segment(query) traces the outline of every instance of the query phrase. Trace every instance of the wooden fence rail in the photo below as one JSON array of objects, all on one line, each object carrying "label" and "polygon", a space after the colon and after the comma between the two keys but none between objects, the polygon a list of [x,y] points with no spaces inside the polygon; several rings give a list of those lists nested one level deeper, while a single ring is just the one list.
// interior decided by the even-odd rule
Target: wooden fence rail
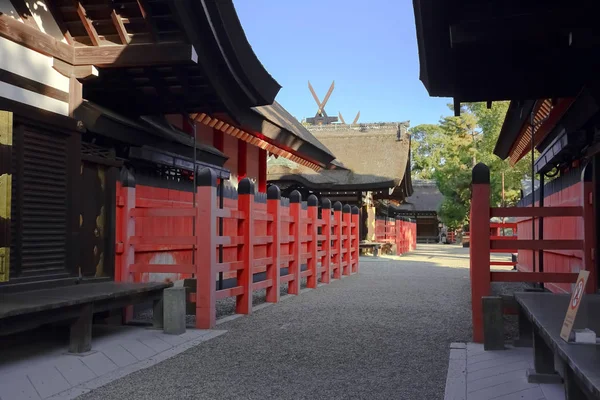
[{"label": "wooden fence rail", "polygon": [[[541,271],[523,272],[510,271],[502,272],[492,272],[489,265],[500,265],[490,261],[490,253],[499,252],[516,252],[516,250],[542,251],[570,250],[582,252],[583,268],[590,271],[587,289],[587,293],[595,293],[597,285],[596,269],[593,259],[593,249],[595,238],[594,213],[591,194],[593,190],[590,167],[585,168],[582,178],[583,182],[582,205],[578,207],[518,207],[496,208],[490,207],[490,177],[489,168],[484,164],[480,163],[473,168],[470,219],[470,270],[472,298],[473,341],[483,343],[483,316],[482,297],[491,295],[491,282],[529,282],[552,283],[574,283],[577,278],[577,272],[545,272]],[[493,224],[495,228],[502,228],[498,223],[490,224],[490,218],[494,216],[499,217],[538,218],[573,217],[582,217],[585,231],[584,240],[544,240],[518,239],[511,237],[491,236],[490,229]]]},{"label": "wooden fence rail", "polygon": [[[157,274],[164,279],[165,274],[176,279],[194,278],[196,284],[189,289],[188,301],[194,303],[197,328],[205,329],[214,327],[216,320],[216,301],[228,297],[236,297],[236,313],[251,314],[253,291],[266,289],[266,302],[279,302],[281,285],[286,285],[288,294],[300,294],[301,279],[306,278],[307,288],[316,288],[319,283],[326,284],[359,271],[359,209],[324,199],[319,208],[318,199],[312,194],[304,203],[299,192],[292,192],[289,199],[281,198],[279,188],[271,185],[266,195],[256,194],[252,180],[244,179],[240,182],[236,193],[220,209],[217,191],[217,179],[213,171],[206,169],[197,176],[196,207],[136,207],[135,201],[127,201],[127,196],[135,198],[135,192],[122,187],[122,203],[128,203],[127,207],[123,206],[118,217],[121,223],[121,250],[117,258],[118,277],[120,281],[135,281],[152,280],[151,274]],[[192,262],[180,263],[162,263],[136,262],[136,251],[149,246],[156,250],[178,246],[193,253]],[[156,228],[149,233],[136,229],[135,226],[152,226],[178,218],[180,226],[190,221],[195,230],[187,235],[156,235]],[[217,283],[220,274],[233,283],[229,288],[220,287]]]}]

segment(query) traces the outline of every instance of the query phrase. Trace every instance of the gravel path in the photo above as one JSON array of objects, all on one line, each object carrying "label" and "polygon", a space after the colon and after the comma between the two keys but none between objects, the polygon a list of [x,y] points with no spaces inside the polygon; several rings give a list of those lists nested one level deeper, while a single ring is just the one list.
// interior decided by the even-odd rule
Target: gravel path
[{"label": "gravel path", "polygon": [[456,246],[423,245],[409,256],[389,258],[362,258],[360,274],[285,300],[278,304],[258,311],[249,317],[239,318],[219,326],[228,333],[145,370],[137,372],[83,396],[82,399],[292,399],[443,399],[450,342],[469,340],[471,334],[469,296],[468,250]]}]

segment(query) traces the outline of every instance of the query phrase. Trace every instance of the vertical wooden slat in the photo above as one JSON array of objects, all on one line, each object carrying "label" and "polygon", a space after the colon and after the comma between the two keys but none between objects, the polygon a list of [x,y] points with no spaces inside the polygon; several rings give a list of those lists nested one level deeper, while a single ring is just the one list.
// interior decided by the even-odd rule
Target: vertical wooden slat
[{"label": "vertical wooden slat", "polygon": [[291,253],[293,257],[293,261],[290,261],[288,273],[293,275],[294,277],[288,284],[288,293],[296,295],[300,294],[301,253],[302,246],[301,241],[301,194],[295,190],[290,195],[290,214],[292,218],[292,230],[291,234],[294,240]]},{"label": "vertical wooden slat", "polygon": [[345,237],[346,239],[341,240],[342,244],[342,248],[344,252],[342,256],[342,275],[350,275],[351,267],[351,263],[350,259],[351,253],[351,236],[350,232],[351,218],[351,207],[347,204],[342,207],[342,237]]},{"label": "vertical wooden slat", "polygon": [[281,237],[281,200],[280,191],[277,186],[271,186],[267,192],[267,213],[273,216],[273,221],[269,223],[267,234],[273,238],[272,242],[268,247],[268,257],[272,257],[272,265],[267,266],[266,278],[272,281],[272,286],[267,288],[266,293],[266,301],[274,303],[278,302],[280,298],[280,257],[281,247],[280,243]]},{"label": "vertical wooden slat", "polygon": [[342,232],[342,204],[339,202],[335,202],[333,206],[334,212],[333,210],[335,225],[333,235],[333,240],[335,243],[335,247],[336,253],[333,258],[334,262],[333,277],[335,279],[341,279],[342,267],[342,238],[341,240]]},{"label": "vertical wooden slat", "polygon": [[251,314],[252,310],[253,284],[254,239],[254,218],[253,214],[254,204],[254,184],[249,178],[243,178],[238,185],[238,208],[245,216],[244,220],[239,221],[241,228],[238,234],[243,237],[243,244],[241,247],[241,257],[237,256],[243,263],[243,268],[237,271],[237,285],[243,287],[243,293],[236,297],[236,313],[241,314]]},{"label": "vertical wooden slat", "polygon": [[321,278],[321,282],[328,284],[331,280],[331,257],[332,259],[331,250],[331,230],[332,228],[331,223],[332,219],[331,210],[331,201],[328,199],[323,199],[321,208],[323,224],[322,227],[322,233],[325,237],[325,239],[322,243],[321,249],[325,254],[322,260]]},{"label": "vertical wooden slat", "polygon": [[307,200],[308,206],[307,214],[310,221],[308,228],[308,234],[310,237],[310,241],[308,244],[308,251],[312,257],[308,261],[308,269],[313,272],[307,279],[307,288],[316,288],[318,283],[318,263],[317,254],[318,246],[317,237],[318,229],[317,225],[318,219],[318,198],[314,195],[310,195]]},{"label": "vertical wooden slat", "polygon": [[12,177],[11,165],[13,138],[13,116],[11,112],[5,111],[0,111],[0,282],[5,282],[9,280],[10,268],[11,225]]},{"label": "vertical wooden slat", "polygon": [[[360,216],[358,206],[352,207],[351,220],[353,225],[354,225],[351,229],[352,246],[352,250],[351,263],[352,261],[351,273],[358,273],[359,269],[359,252],[360,230],[359,226],[360,222]],[[397,232],[397,236],[401,236]]]}]

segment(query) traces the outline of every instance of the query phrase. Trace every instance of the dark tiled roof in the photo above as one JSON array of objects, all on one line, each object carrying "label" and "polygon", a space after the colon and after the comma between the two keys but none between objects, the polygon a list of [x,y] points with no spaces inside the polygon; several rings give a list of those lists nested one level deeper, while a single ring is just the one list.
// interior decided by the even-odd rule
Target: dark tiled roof
[{"label": "dark tiled roof", "polygon": [[408,211],[439,211],[439,208],[443,200],[443,196],[437,187],[435,181],[429,180],[412,180],[413,194],[405,199],[403,204],[397,207],[399,210]]}]

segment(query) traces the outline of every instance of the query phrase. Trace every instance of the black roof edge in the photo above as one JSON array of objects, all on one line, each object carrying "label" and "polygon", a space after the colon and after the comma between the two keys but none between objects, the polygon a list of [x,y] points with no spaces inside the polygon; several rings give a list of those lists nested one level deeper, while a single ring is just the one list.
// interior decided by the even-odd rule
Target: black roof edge
[{"label": "black roof edge", "polygon": [[[226,111],[235,122],[241,123],[240,113],[249,107],[261,105],[265,101],[272,104],[279,89],[279,84],[273,80],[263,79],[269,74],[260,63],[254,53],[255,63],[247,60],[237,61],[244,55],[235,53],[245,47],[244,53],[246,58],[253,51],[245,37],[241,39],[230,34],[227,27],[221,17],[219,10],[229,7],[233,8],[232,0],[221,0],[219,6],[214,5],[214,0],[178,0],[173,2],[173,7],[190,41],[194,47],[198,56],[198,63],[203,69],[210,84],[225,107]],[[263,77],[255,82],[249,83],[248,76],[259,75]],[[230,19],[238,19],[235,13],[234,18],[230,16],[227,23],[231,25]],[[264,98],[259,100],[255,97],[258,92]],[[247,76],[245,71],[246,67],[250,71]],[[235,22],[240,25],[239,19]],[[275,84],[277,89],[272,89]]]},{"label": "black roof edge", "polygon": [[215,12],[210,15],[220,16],[221,26],[226,31],[225,34],[229,39],[228,43],[231,47],[231,57],[228,57],[231,62],[235,61],[237,65],[237,72],[244,81],[245,86],[251,91],[255,99],[253,106],[262,105],[268,105],[272,104],[282,86],[273,78],[262,64],[254,51],[247,38],[232,1],[226,1],[202,0],[208,9],[216,8]]},{"label": "black roof edge", "polygon": [[518,137],[524,124],[530,116],[535,104],[535,100],[519,101],[511,101],[497,141],[493,153],[503,160],[508,158],[510,151]]}]

